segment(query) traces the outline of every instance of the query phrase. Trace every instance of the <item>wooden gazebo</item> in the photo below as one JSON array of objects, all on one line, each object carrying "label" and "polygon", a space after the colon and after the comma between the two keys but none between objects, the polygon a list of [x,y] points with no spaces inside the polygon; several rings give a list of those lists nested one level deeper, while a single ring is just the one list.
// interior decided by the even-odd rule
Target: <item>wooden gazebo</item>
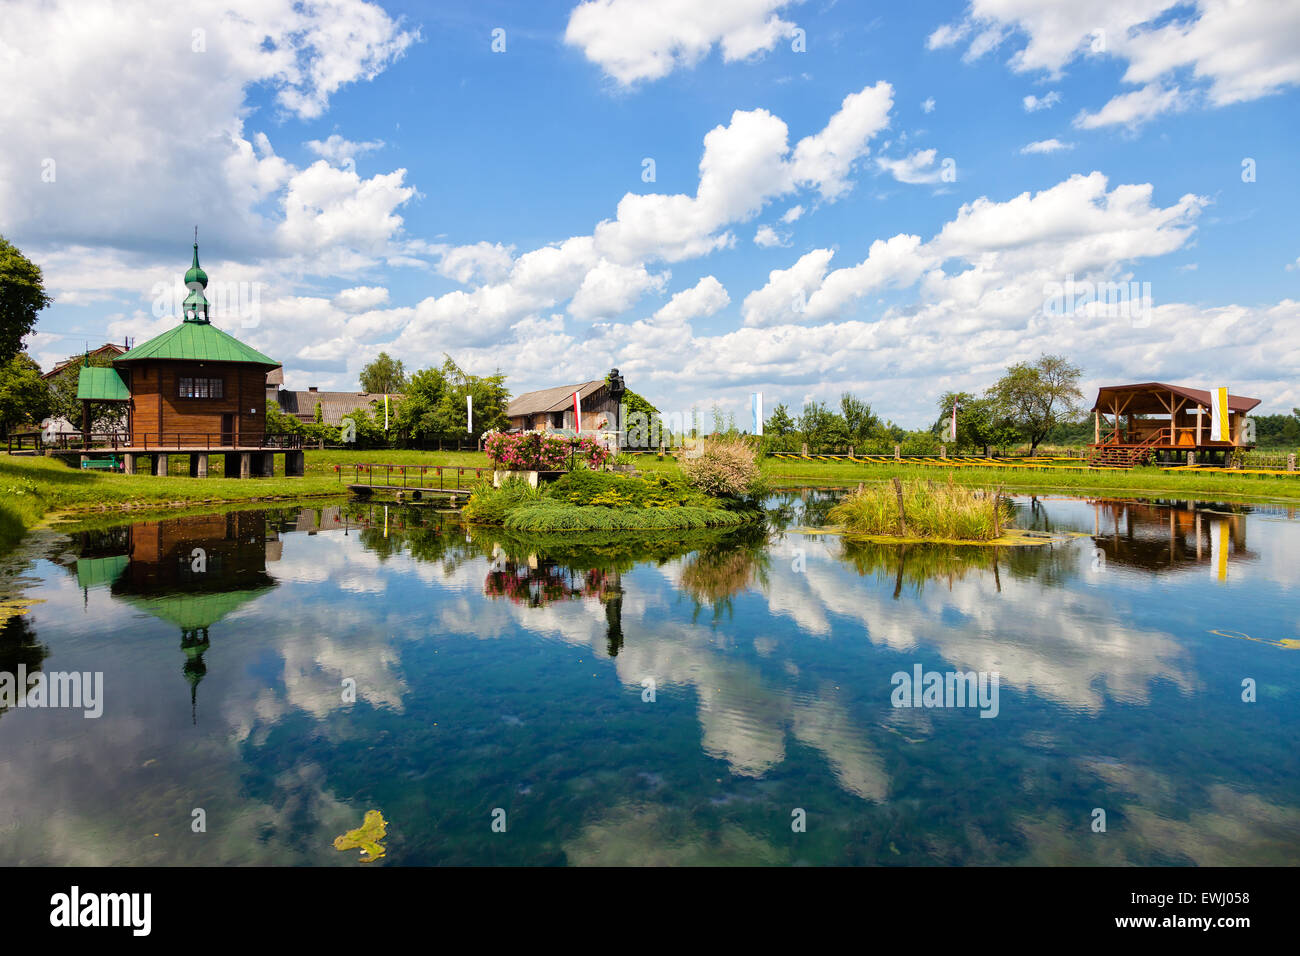
[{"label": "wooden gazebo", "polygon": [[1211,439],[1212,404],[1215,399],[1213,391],[1161,383],[1143,383],[1102,387],[1094,405],[1094,440],[1089,447],[1091,464],[1131,467],[1154,452],[1161,458],[1171,458],[1193,452],[1198,461],[1206,460],[1207,456],[1225,456],[1233,449],[1250,447],[1243,425],[1249,412],[1261,403],[1258,399],[1228,393],[1222,438]]}]

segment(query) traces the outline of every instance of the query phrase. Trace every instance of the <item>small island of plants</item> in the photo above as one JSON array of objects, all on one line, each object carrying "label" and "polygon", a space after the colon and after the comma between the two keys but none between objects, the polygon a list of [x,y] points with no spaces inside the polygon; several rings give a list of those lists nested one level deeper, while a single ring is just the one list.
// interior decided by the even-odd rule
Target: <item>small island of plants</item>
[{"label": "small island of plants", "polygon": [[1003,537],[1014,514],[998,491],[970,488],[955,484],[950,477],[947,483],[924,481],[901,482],[897,477],[890,483],[864,485],[847,495],[827,512],[827,520],[847,533],[886,538],[956,542],[989,542]]},{"label": "small island of plants", "polygon": [[571,463],[573,468],[552,482],[534,486],[518,473],[502,480],[496,488],[486,481],[476,488],[462,513],[472,523],[499,525],[510,531],[529,533],[590,531],[673,530],[728,527],[758,520],[763,515],[758,501],[766,490],[753,447],[744,440],[704,441],[698,455],[682,462],[681,473],[646,476],[607,471],[608,451],[604,446],[570,447],[568,438],[527,434],[519,436],[496,436],[487,446],[494,459],[516,471],[543,470],[537,466]]}]

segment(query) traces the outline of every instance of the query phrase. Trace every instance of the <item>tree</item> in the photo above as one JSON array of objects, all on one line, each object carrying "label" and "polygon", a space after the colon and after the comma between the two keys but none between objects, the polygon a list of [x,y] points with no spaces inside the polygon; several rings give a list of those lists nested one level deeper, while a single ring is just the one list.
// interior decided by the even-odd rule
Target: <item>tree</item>
[{"label": "tree", "polygon": [[1258,447],[1267,448],[1293,448],[1300,447],[1300,408],[1296,408],[1290,415],[1279,414],[1251,416],[1256,425],[1256,439]]},{"label": "tree", "polygon": [[363,367],[360,374],[360,381],[363,392],[378,394],[402,393],[408,385],[402,361],[394,359],[385,352],[380,352],[372,361]]},{"label": "tree", "polygon": [[[620,400],[620,418],[616,426],[624,433],[619,441],[625,446],[640,445],[649,446],[652,442],[652,436],[663,433],[663,425],[659,410],[643,396],[625,387]],[[605,377],[606,385],[610,384],[610,374]],[[633,418],[638,415],[645,418]]]},{"label": "tree", "polygon": [[7,362],[21,351],[22,339],[34,329],[38,312],[54,301],[45,293],[41,269],[24,256],[16,247],[0,236],[0,362]]},{"label": "tree", "polygon": [[844,419],[838,414],[832,411],[822,402],[811,402],[806,404],[796,424],[797,430],[802,441],[808,444],[811,450],[849,445],[850,437]]},{"label": "tree", "polygon": [[1036,362],[1015,364],[986,392],[986,397],[994,401],[1003,417],[1029,442],[1031,455],[1042,440],[1059,424],[1077,417],[1083,396],[1077,385],[1083,371],[1062,356],[1042,354]]},{"label": "tree", "polygon": [[306,426],[297,416],[284,413],[277,402],[273,402],[267,405],[265,413],[265,429],[268,434],[287,434],[300,435],[305,433]]},{"label": "tree", "polygon": [[[83,406],[77,395],[81,368],[87,367],[102,368],[112,367],[112,358],[105,355],[98,355],[70,363],[57,375],[50,379],[51,404],[48,414],[54,417],[63,418],[76,430],[80,430],[83,419]],[[91,430],[97,432],[124,429],[126,421],[126,407],[123,403],[103,402],[90,402]]]},{"label": "tree", "polygon": [[[647,421],[651,421],[659,414],[659,410],[641,395],[625,387],[624,391],[620,399],[620,404],[625,407],[627,416],[640,412],[646,416]],[[607,373],[604,381],[609,384],[610,377]]]},{"label": "tree", "polygon": [[[498,372],[489,376],[477,376],[463,370],[446,354],[441,372],[447,384],[438,405],[437,416],[444,429],[439,439],[459,441],[463,438],[476,442],[486,431],[499,430],[508,424],[506,413],[510,394],[505,386],[505,374]],[[473,414],[472,429],[467,430],[467,396],[472,398]]]},{"label": "tree", "polygon": [[875,437],[882,427],[880,420],[872,411],[870,405],[846,392],[841,395],[841,412],[850,441],[857,446],[864,446]]},{"label": "tree", "polygon": [[36,424],[49,415],[53,405],[53,396],[46,382],[42,379],[40,366],[24,352],[16,353],[0,370],[0,437],[7,437],[12,426],[27,423]]},{"label": "tree", "polygon": [[[395,425],[398,433],[417,441],[449,441],[476,440],[486,431],[504,428],[508,423],[506,412],[510,395],[505,385],[505,375],[499,372],[489,376],[476,376],[462,370],[449,356],[445,356],[442,367],[419,370],[410,377],[396,412]],[[473,399],[473,431],[467,431],[466,396]]]},{"label": "tree", "polygon": [[795,422],[784,403],[780,403],[774,406],[765,426],[765,432],[773,434],[779,437],[784,437],[792,432],[795,427]]},{"label": "tree", "polygon": [[989,398],[978,398],[967,392],[950,392],[944,394],[939,401],[940,415],[932,429],[933,434],[942,435],[947,433],[954,401],[958,404],[957,423],[957,436],[952,443],[957,449],[972,448],[981,451],[993,447],[1014,443],[1018,438],[1018,431],[1007,419],[997,401]]}]

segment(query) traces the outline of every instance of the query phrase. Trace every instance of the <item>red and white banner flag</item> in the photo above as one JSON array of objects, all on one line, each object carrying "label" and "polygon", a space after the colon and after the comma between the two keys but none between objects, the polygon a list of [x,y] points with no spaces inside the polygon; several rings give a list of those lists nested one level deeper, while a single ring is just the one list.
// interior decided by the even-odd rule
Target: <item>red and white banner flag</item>
[{"label": "red and white banner flag", "polygon": [[580,393],[576,391],[573,394],[573,400],[575,424],[575,431],[580,434],[581,432],[581,414]]}]

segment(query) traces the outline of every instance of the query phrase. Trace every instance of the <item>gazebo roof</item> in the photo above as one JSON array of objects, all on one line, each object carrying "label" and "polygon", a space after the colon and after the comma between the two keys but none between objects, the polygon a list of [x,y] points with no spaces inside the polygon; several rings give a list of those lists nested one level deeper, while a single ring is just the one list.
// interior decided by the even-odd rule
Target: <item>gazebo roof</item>
[{"label": "gazebo roof", "polygon": [[[1212,402],[1212,393],[1208,390],[1155,382],[1137,384],[1106,386],[1101,388],[1091,410],[1105,412],[1112,410],[1116,400],[1122,405],[1124,413],[1143,414],[1168,414],[1169,410],[1165,401],[1166,394],[1170,394],[1208,408]],[[1228,393],[1228,405],[1231,412],[1245,413],[1259,405],[1262,400]]]}]

